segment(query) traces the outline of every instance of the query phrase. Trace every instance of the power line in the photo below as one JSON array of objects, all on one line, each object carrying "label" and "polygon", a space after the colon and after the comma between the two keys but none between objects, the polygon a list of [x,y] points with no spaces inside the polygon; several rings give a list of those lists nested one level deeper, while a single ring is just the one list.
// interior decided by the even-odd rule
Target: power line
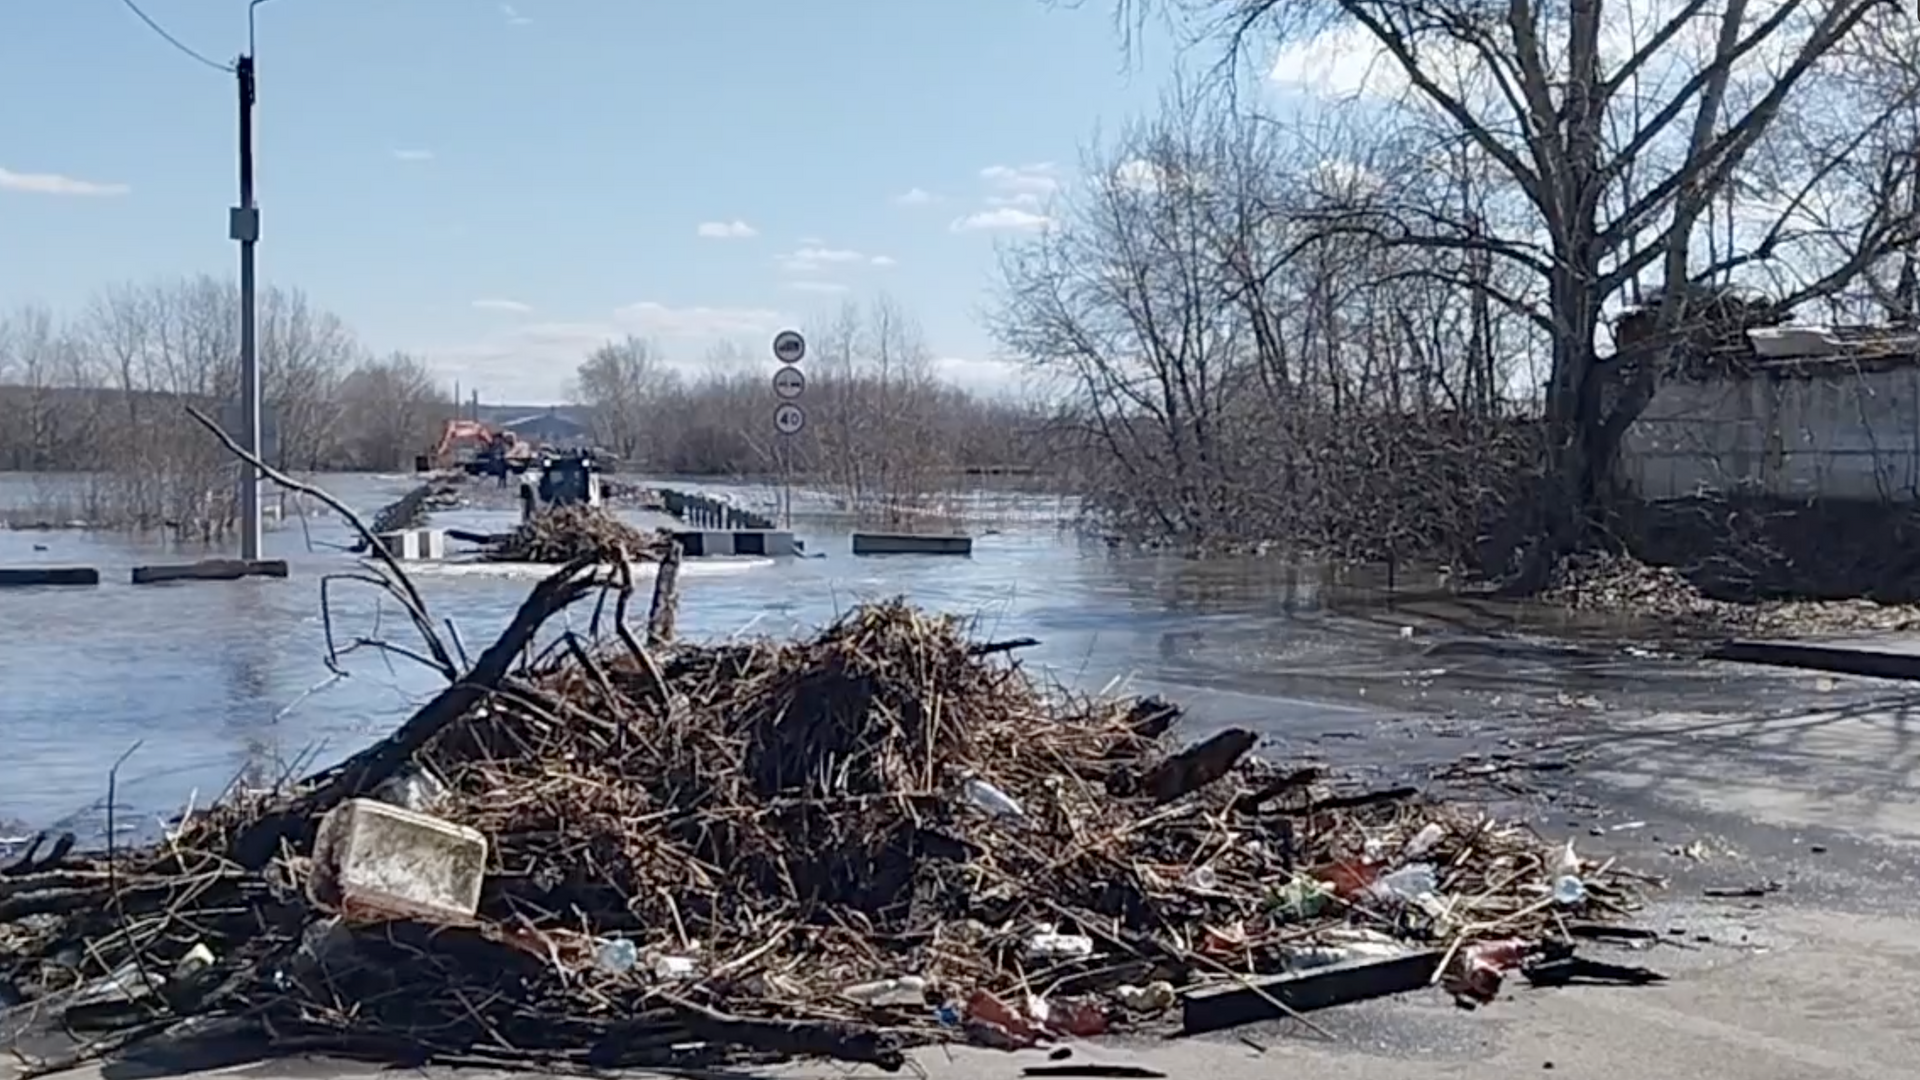
[{"label": "power line", "polygon": [[122,4],[135,15],[153,32],[183,54],[207,66],[226,73],[231,73],[235,70],[232,65],[215,61],[185,44],[170,33],[142,10],[133,0],[121,0]]}]

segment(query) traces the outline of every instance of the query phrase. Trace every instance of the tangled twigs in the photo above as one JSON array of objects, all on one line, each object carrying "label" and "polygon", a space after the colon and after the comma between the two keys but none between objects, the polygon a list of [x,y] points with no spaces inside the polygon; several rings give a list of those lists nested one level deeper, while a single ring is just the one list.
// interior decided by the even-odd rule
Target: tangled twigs
[{"label": "tangled twigs", "polygon": [[522,651],[550,618],[605,583],[595,572],[590,559],[583,556],[538,583],[497,640],[479,655],[472,668],[436,695],[387,738],[342,763],[300,795],[282,812],[259,821],[238,845],[235,854],[241,865],[257,868],[272,856],[292,829],[306,827],[342,800],[363,795],[386,780],[438,735],[497,689]]},{"label": "tangled twigs", "polygon": [[[168,844],[124,854],[119,921],[103,908],[98,878],[47,878],[94,900],[27,929],[0,918],[5,977],[42,1002],[143,955],[165,973],[203,944],[221,964],[217,988],[152,1006],[198,1016],[259,1019],[281,1046],[323,1047],[398,1060],[509,1063],[547,1070],[687,1066],[817,1054],[898,1068],[907,1045],[964,1038],[1002,1047],[1151,1023],[1181,986],[1421,948],[1471,959],[1517,935],[1537,942],[1561,931],[1563,913],[1602,919],[1632,906],[1632,880],[1559,851],[1525,829],[1395,791],[1346,790],[1317,773],[1269,767],[1246,753],[1247,733],[1230,733],[1184,755],[1168,736],[1179,711],[1163,702],[1082,698],[1053,691],[966,639],[958,622],[893,602],[861,606],[811,638],[650,647],[619,613],[617,641],[562,639],[537,665],[508,674],[541,622],[594,587],[633,591],[626,559],[597,574],[579,559],[542,583],[472,670],[383,742],[307,782],[291,800],[226,802],[182,827]],[[487,839],[486,877],[473,920],[359,922],[310,900],[313,818],[406,767],[444,781],[430,813],[477,830]],[[81,971],[50,962],[71,941],[86,942]],[[1554,896],[1569,875],[1581,878],[1577,910]]]},{"label": "tangled twigs", "polygon": [[438,669],[450,680],[456,677],[459,669],[429,615],[424,599],[398,559],[381,544],[372,530],[350,507],[322,488],[301,482],[266,464],[261,458],[242,447],[215,422],[193,406],[186,406],[188,414],[217,438],[228,451],[278,485],[313,497],[333,509],[353,528],[391,577],[389,588],[401,603],[425,642]]},{"label": "tangled twigs", "polygon": [[501,561],[563,564],[585,556],[607,564],[623,558],[660,561],[674,545],[671,537],[659,532],[649,533],[633,527],[605,509],[584,504],[571,504],[542,509],[498,542],[487,553],[487,557]]}]

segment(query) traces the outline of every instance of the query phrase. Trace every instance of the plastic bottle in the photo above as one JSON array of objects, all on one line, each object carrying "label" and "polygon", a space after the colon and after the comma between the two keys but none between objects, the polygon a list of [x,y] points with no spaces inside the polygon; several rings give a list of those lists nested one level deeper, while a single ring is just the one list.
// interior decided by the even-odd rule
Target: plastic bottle
[{"label": "plastic bottle", "polygon": [[1378,878],[1368,889],[1368,893],[1378,899],[1398,901],[1402,903],[1415,901],[1434,892],[1438,886],[1435,867],[1429,863],[1416,863],[1395,870]]},{"label": "plastic bottle", "polygon": [[615,974],[623,974],[633,969],[638,961],[638,950],[632,941],[622,938],[600,939],[596,944],[593,953],[594,965],[601,970]]},{"label": "plastic bottle", "polygon": [[877,1007],[923,1006],[928,986],[927,980],[921,976],[910,975],[896,978],[857,984],[845,988],[840,992],[843,997],[865,1005]]},{"label": "plastic bottle", "polygon": [[1583,903],[1587,897],[1586,889],[1583,881],[1575,875],[1567,874],[1556,879],[1553,886],[1553,900],[1563,906],[1573,906]]},{"label": "plastic bottle", "polygon": [[964,796],[974,806],[993,815],[1009,817],[1024,817],[1024,811],[1017,801],[993,785],[976,777],[967,779],[963,787]]}]

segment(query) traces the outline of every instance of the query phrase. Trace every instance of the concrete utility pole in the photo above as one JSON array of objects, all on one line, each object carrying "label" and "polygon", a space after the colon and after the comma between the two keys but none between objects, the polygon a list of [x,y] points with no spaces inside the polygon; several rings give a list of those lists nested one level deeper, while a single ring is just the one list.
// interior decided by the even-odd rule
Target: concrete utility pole
[{"label": "concrete utility pole", "polygon": [[[256,336],[255,248],[259,235],[259,214],[254,202],[253,112],[256,96],[250,24],[249,54],[239,57],[235,65],[238,88],[239,120],[239,205],[230,212],[230,237],[240,244],[239,278],[240,300],[240,383],[243,430],[238,433],[238,442],[257,458],[262,452],[261,391]],[[251,561],[261,559],[262,523],[259,470],[244,463],[241,469],[241,559]]]}]

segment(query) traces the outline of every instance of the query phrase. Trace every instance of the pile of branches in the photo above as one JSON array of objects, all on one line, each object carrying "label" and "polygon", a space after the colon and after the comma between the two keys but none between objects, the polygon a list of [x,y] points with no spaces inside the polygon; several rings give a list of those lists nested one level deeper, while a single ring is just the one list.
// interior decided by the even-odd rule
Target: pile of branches
[{"label": "pile of branches", "polygon": [[674,542],[669,533],[637,529],[601,507],[573,504],[544,508],[499,541],[487,553],[489,558],[499,561],[564,564],[583,559],[599,562],[663,560]]},{"label": "pile of branches", "polygon": [[[1632,879],[1581,862],[1519,827],[1422,800],[1414,789],[1344,791],[1313,769],[1281,770],[1250,757],[1255,735],[1233,728],[1181,751],[1171,737],[1181,712],[1163,701],[1085,699],[1042,686],[1005,657],[1019,643],[971,643],[957,622],[893,602],[860,607],[809,640],[687,645],[672,640],[674,560],[664,565],[643,623],[633,624],[630,567],[577,558],[537,585],[500,638],[470,663],[455,662],[400,564],[374,549],[448,686],[384,740],[283,792],[238,792],[177,822],[154,846],[78,857],[70,838],[0,870],[0,979],[34,1011],[102,1035],[27,1072],[53,1072],[144,1038],[221,1021],[249,1025],[276,1051],[334,1053],[383,1060],[594,1069],[827,1057],[899,1068],[911,1043],[963,1038],[1003,1047],[1145,1022],[1172,1003],[1172,986],[1291,970],[1366,950],[1447,949],[1446,968],[1485,981],[1489,947],[1509,957],[1550,937],[1567,913],[1601,917],[1633,907]],[[489,843],[484,889],[473,917],[406,918],[331,899],[317,825],[349,800],[412,793],[429,812],[479,831]],[[564,633],[530,657],[543,624],[591,596],[603,599],[584,634]]]},{"label": "pile of branches", "polygon": [[[650,648],[631,632],[610,648],[565,647],[439,722],[426,710],[393,738],[285,796],[233,800],[186,822],[160,847],[34,874],[39,913],[59,916],[10,952],[9,974],[23,993],[43,999],[130,966],[163,981],[198,944],[216,957],[210,972],[185,989],[136,996],[126,1020],[212,1014],[257,1018],[281,1045],[379,1058],[599,1067],[682,1064],[695,1052],[734,1060],[807,1053],[897,1066],[906,1043],[970,1035],[1001,1044],[1033,1039],[1022,1003],[1040,993],[1060,1016],[1098,1014],[1101,1029],[1130,1018],[1121,988],[1287,970],[1317,951],[1403,942],[1457,949],[1482,938],[1547,937],[1559,913],[1547,897],[1563,856],[1527,831],[1419,800],[1413,791],[1341,793],[1313,771],[1284,772],[1245,757],[1254,737],[1232,730],[1177,754],[1168,737],[1179,710],[1158,701],[1105,701],[1060,696],[965,639],[956,624],[895,602],[858,608],[812,640]],[[492,861],[478,917],[468,925],[347,921],[308,898],[313,814],[411,771],[445,785],[433,811],[488,836]],[[1376,885],[1422,829],[1438,876],[1433,898],[1415,904]],[[917,1005],[863,1006],[848,989],[909,975],[924,980]],[[1597,874],[1584,882],[1596,911],[1626,908],[1629,891]],[[640,963],[631,971],[606,970],[593,956],[609,940],[630,943]],[[1035,945],[1049,932],[1090,938],[1090,954],[1051,956]],[[981,804],[982,783],[1017,806]]]}]

